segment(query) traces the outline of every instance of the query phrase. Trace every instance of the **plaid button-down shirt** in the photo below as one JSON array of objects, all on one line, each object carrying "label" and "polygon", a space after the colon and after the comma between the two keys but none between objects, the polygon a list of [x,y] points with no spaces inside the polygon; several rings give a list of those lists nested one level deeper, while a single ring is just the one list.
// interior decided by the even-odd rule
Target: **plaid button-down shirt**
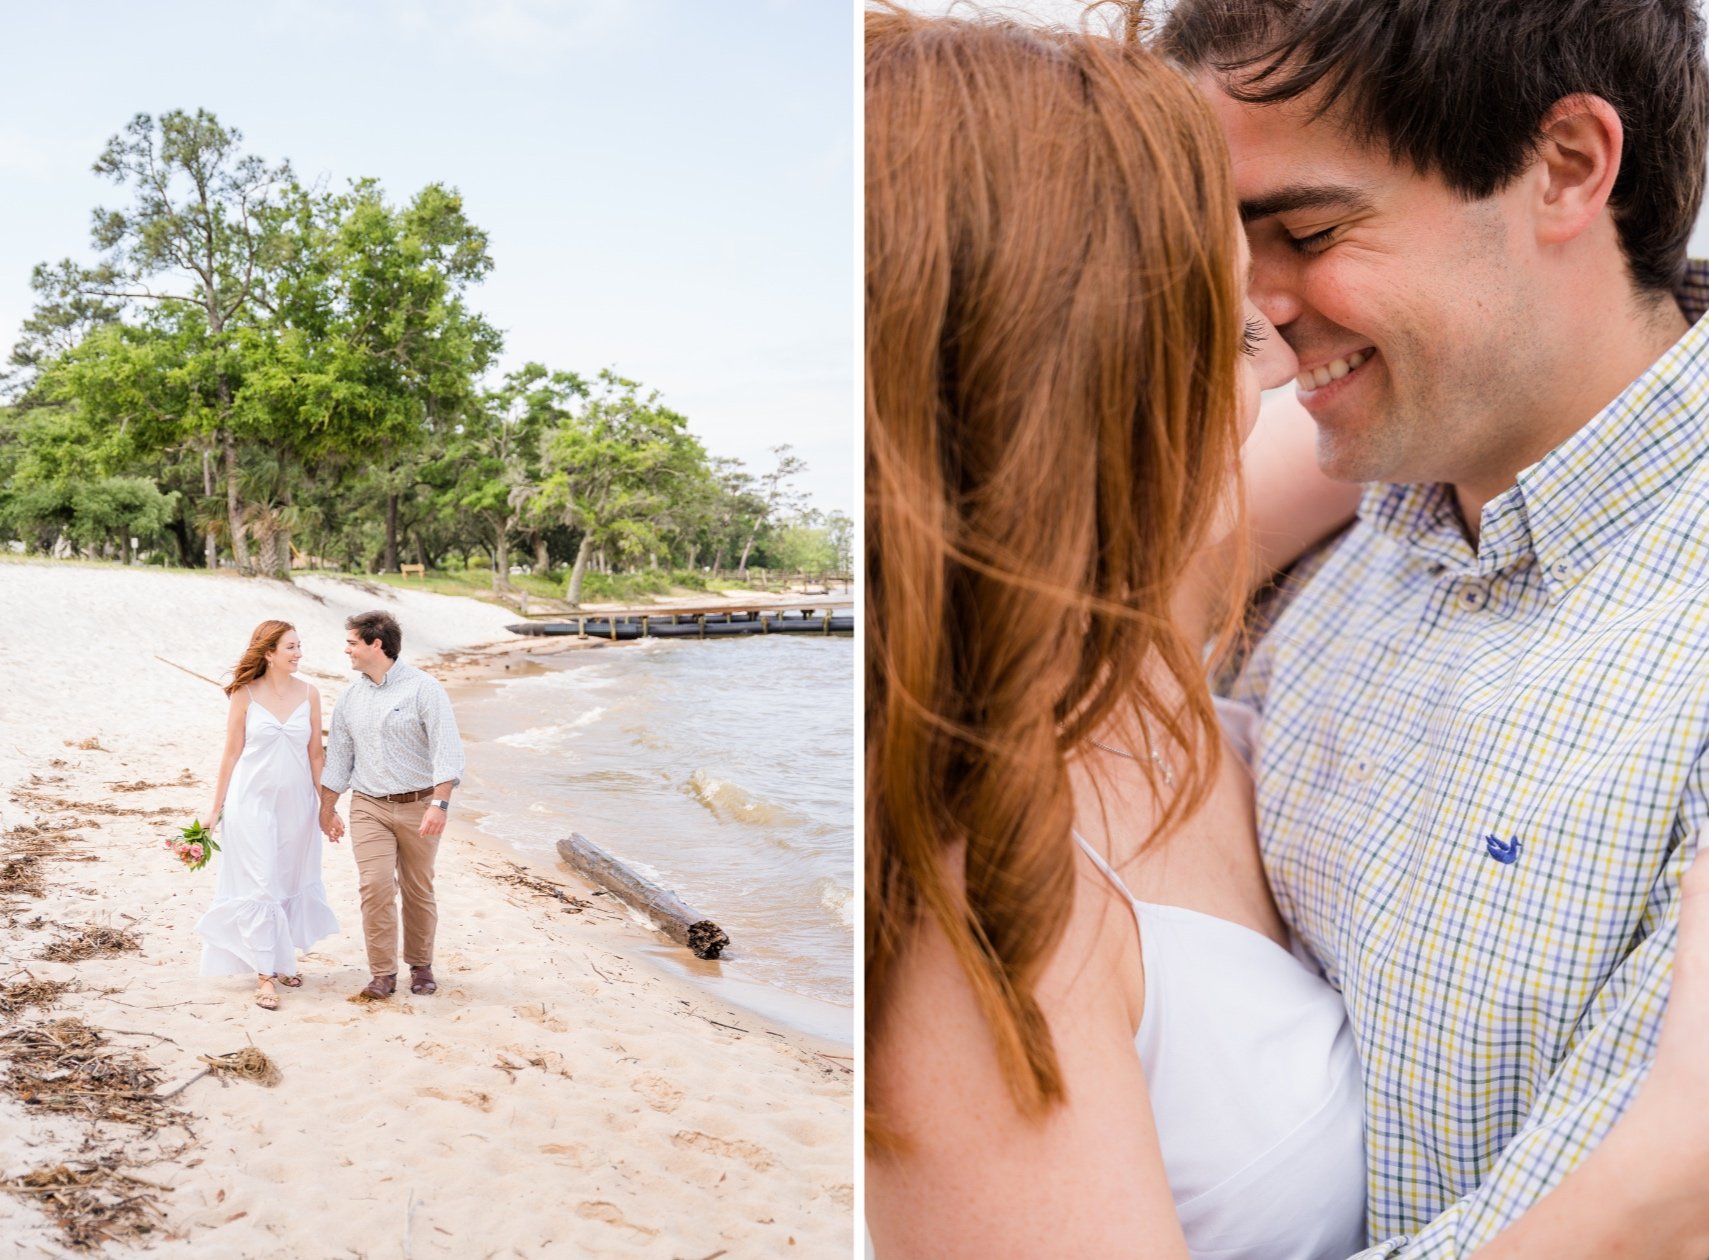
[{"label": "plaid button-down shirt", "polygon": [[1364,1068],[1371,1256],[1457,1257],[1490,1239],[1573,1169],[1628,1103],[1653,1053],[1671,971],[1680,877],[1709,822],[1709,325],[1709,264],[1693,263],[1679,301],[1695,327],[1601,413],[1485,507],[1476,548],[1466,542],[1446,486],[1376,486],[1366,493],[1358,521],[1261,640],[1232,691],[1264,713],[1257,771],[1260,842],[1281,910],[1346,999]]},{"label": "plaid button-down shirt", "polygon": [[321,786],[340,794],[348,788],[369,796],[383,796],[414,791],[446,782],[460,784],[464,766],[464,757],[454,713],[443,687],[435,678],[400,661],[393,661],[379,685],[361,673],[339,698],[332,714]]}]

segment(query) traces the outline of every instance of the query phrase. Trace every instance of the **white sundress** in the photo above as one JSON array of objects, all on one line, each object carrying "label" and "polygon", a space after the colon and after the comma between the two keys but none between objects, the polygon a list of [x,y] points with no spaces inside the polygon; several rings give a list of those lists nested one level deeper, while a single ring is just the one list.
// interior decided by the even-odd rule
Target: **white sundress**
[{"label": "white sundress", "polygon": [[321,879],[321,836],[318,825],[319,797],[309,766],[310,706],[307,698],[282,722],[251,695],[245,718],[245,741],[224,803],[215,900],[195,928],[205,941],[200,968],[201,975],[295,975],[297,952],[340,930]]}]

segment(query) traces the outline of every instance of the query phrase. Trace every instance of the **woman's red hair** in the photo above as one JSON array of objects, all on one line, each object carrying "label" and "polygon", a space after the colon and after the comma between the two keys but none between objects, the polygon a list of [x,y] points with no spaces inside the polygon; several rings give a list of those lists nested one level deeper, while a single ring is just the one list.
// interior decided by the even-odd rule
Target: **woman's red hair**
[{"label": "woman's red hair", "polygon": [[[866,14],[866,646],[866,984],[868,1056],[879,1053],[895,967],[916,925],[929,918],[948,938],[984,1015],[1017,1107],[1037,1116],[1064,1096],[1057,1055],[1034,986],[1062,936],[1072,901],[1075,853],[1068,759],[1119,712],[1137,716],[1171,752],[1178,774],[1163,826],[1183,818],[1208,792],[1217,731],[1197,644],[1184,640],[1170,617],[1170,600],[1227,492],[1238,447],[1236,372],[1243,324],[1235,207],[1222,135],[1194,87],[1138,44],[990,19],[929,18],[891,9]],[[868,1133],[879,1147],[896,1139],[877,1097],[868,1108]]]},{"label": "woman's red hair", "polygon": [[264,676],[267,671],[267,655],[275,650],[283,636],[295,629],[294,625],[278,620],[265,620],[255,628],[248,646],[233,671],[233,681],[223,689],[228,696],[240,688]]}]

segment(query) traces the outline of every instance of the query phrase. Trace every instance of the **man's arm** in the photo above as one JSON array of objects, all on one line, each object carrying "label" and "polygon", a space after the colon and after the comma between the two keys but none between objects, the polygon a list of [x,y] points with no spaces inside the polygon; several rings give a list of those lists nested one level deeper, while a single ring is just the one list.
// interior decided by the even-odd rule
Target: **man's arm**
[{"label": "man's arm", "polygon": [[334,710],[329,731],[324,768],[319,783],[321,800],[320,821],[323,832],[336,841],[343,831],[343,825],[336,812],[337,799],[350,785],[354,763],[354,745],[341,697]]},{"label": "man's arm", "polygon": [[464,756],[454,712],[444,688],[435,680],[429,679],[419,692],[418,713],[426,737],[436,792],[442,787],[447,791],[459,784],[464,767]]},{"label": "man's arm", "polygon": [[[428,743],[434,781],[433,799],[448,801],[454,788],[459,784],[464,765],[463,751],[453,709],[442,686],[432,679],[419,692],[418,711]],[[443,832],[447,811],[430,804],[424,814],[420,828],[422,836],[436,836]]]}]

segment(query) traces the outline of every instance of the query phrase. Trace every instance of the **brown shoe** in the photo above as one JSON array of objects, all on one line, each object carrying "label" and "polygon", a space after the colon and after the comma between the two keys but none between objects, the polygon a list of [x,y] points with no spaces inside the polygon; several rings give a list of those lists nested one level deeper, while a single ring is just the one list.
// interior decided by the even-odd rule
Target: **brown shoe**
[{"label": "brown shoe", "polygon": [[395,974],[376,975],[372,977],[370,982],[361,992],[360,996],[376,1000],[388,998],[394,993],[396,986],[396,978]]},{"label": "brown shoe", "polygon": [[431,995],[438,989],[429,965],[417,966],[412,965],[410,969],[411,979],[411,992],[418,995]]}]

